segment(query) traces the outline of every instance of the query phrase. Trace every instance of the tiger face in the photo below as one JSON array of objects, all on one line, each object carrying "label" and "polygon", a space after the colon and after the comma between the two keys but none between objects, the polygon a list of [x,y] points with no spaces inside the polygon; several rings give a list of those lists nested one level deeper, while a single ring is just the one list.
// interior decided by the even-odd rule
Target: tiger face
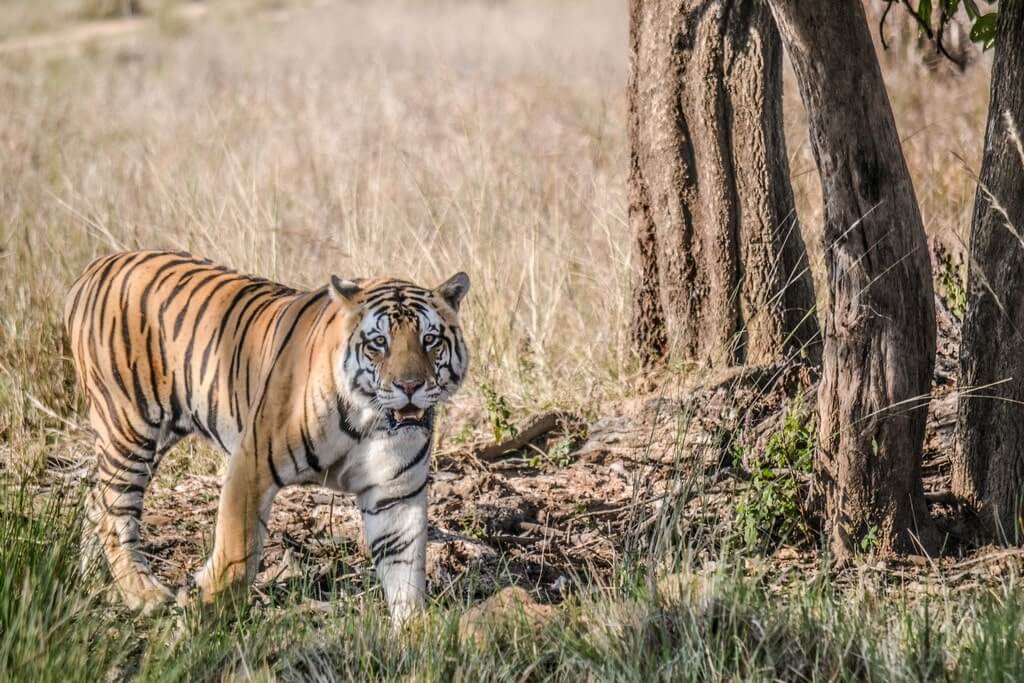
[{"label": "tiger face", "polygon": [[331,292],[333,297],[355,307],[357,318],[347,342],[340,369],[339,382],[362,408],[375,410],[386,422],[390,431],[406,428],[430,428],[434,406],[452,396],[462,384],[468,367],[468,354],[458,320],[458,308],[470,285],[466,273],[458,273],[437,288],[430,290],[397,280],[348,281],[332,277]]}]

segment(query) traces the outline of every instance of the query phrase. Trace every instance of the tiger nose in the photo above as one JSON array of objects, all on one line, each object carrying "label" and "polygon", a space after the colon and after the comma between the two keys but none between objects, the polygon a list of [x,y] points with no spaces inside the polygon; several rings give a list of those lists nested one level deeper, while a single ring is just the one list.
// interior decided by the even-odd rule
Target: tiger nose
[{"label": "tiger nose", "polygon": [[405,394],[411,398],[419,388],[423,386],[425,382],[419,379],[404,379],[400,380],[394,380],[394,384],[402,390]]}]

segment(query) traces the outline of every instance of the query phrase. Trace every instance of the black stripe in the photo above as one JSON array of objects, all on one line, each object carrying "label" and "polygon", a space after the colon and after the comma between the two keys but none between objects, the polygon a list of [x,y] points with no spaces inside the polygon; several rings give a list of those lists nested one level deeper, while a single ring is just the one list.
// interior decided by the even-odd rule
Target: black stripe
[{"label": "black stripe", "polygon": [[396,544],[389,544],[381,548],[380,556],[374,558],[375,563],[381,563],[394,556],[400,555],[412,545],[417,540],[418,534],[414,534],[412,538],[408,539]]},{"label": "black stripe", "polygon": [[[114,281],[121,272],[131,264],[136,255],[128,253],[124,253],[119,259],[113,260],[111,262],[98,277],[99,288],[96,293],[96,297],[100,300],[100,307],[98,321],[102,327],[102,323],[106,317],[106,308],[108,304]],[[111,276],[111,271],[114,265],[119,265],[118,271]],[[91,316],[95,311],[94,307],[90,312]]]},{"label": "black stripe", "polygon": [[140,298],[140,308],[144,311],[148,310],[148,301],[153,289],[157,288],[164,281],[174,273],[169,273],[162,278],[165,272],[172,268],[192,262],[192,260],[171,260],[160,266],[152,276],[144,289]]},{"label": "black stripe", "polygon": [[464,364],[463,354],[461,352],[459,341],[458,332],[455,328],[451,330],[452,339],[450,343],[450,352],[455,358],[460,365]]},{"label": "black stripe", "polygon": [[180,273],[176,271],[171,271],[166,275],[167,279],[178,274],[178,278],[173,287],[169,297],[162,302],[159,309],[159,317],[161,326],[165,329],[170,327],[164,319],[168,310],[174,303],[178,296],[191,290],[185,285],[197,274],[209,271],[208,267],[203,266],[199,266]]},{"label": "black stripe", "polygon": [[[205,294],[205,299],[197,311],[196,317],[192,324],[193,328],[197,329],[203,318],[208,310],[214,296],[219,290],[228,285],[237,282],[237,278],[234,273],[219,273],[224,279],[216,284],[209,293]],[[197,290],[206,282],[206,281],[197,286]],[[216,278],[209,278],[211,280]]]},{"label": "black stripe", "polygon": [[[215,334],[211,335],[210,340],[203,351],[200,369],[200,374],[204,376],[212,348],[221,340],[236,309],[240,304],[243,298],[252,291],[261,288],[260,283],[251,283],[239,288],[222,312],[222,318]],[[246,306],[248,306],[255,297],[252,297],[240,310],[244,312]]]},{"label": "black stripe", "polygon": [[97,459],[97,469],[104,474],[111,480],[119,478],[123,478],[124,474],[130,474],[140,476],[149,476],[152,471],[148,466],[140,470],[135,469],[128,466],[124,463],[115,461],[115,456],[104,452]]},{"label": "black stripe", "polygon": [[107,427],[127,435],[127,441],[139,444],[144,444],[152,441],[143,436],[130,422],[122,410],[126,424],[118,417],[117,406],[104,383],[100,379],[95,369],[92,374],[92,382],[91,389],[94,394],[98,392],[106,405],[106,417]]},{"label": "black stripe", "polygon": [[[300,437],[302,441],[305,456],[307,463],[311,469],[318,473],[322,471],[308,428],[310,424],[309,417],[309,403],[312,399],[309,384],[308,376],[303,397],[303,414],[302,423],[300,426]],[[309,362],[310,369],[312,366],[312,353],[315,346],[310,343],[311,356]]]},{"label": "black stripe", "polygon": [[[198,282],[192,286],[181,309],[175,318],[172,334],[172,339],[177,340],[189,309],[194,298],[205,285],[215,279],[222,276],[225,269],[221,268],[212,268],[213,272],[209,272],[211,269],[206,269],[209,274],[204,277]],[[208,303],[208,298],[204,303]]]},{"label": "black stripe", "polygon": [[358,442],[362,439],[362,434],[357,431],[352,425],[348,416],[348,411],[349,407],[342,397],[338,395],[337,402],[337,406],[339,414],[339,428],[351,439]]},{"label": "black stripe", "polygon": [[413,532],[410,538],[402,538],[402,531],[393,531],[381,537],[374,542],[371,547],[371,555],[375,564],[379,564],[390,557],[402,554],[407,549],[418,539],[419,535],[417,532]]},{"label": "black stripe", "polygon": [[114,343],[114,334],[117,327],[118,317],[113,315],[107,346],[109,357],[110,368],[116,383],[126,398],[131,396],[124,378],[120,370],[118,359],[118,349],[123,348],[126,355],[125,361],[128,362],[127,355],[130,347],[126,344],[122,346]]},{"label": "black stripe", "polygon": [[293,450],[289,444],[287,447],[287,451],[295,472],[297,474],[301,471]]},{"label": "black stripe", "polygon": [[322,468],[320,464],[319,459],[315,451],[311,438],[304,425],[300,430],[300,435],[302,440],[305,453],[305,457],[310,468],[318,473],[322,472]]},{"label": "black stripe", "polygon": [[111,481],[100,484],[102,489],[116,492],[120,494],[141,493],[145,493],[145,487],[134,483],[119,483],[114,481]]},{"label": "black stripe", "polygon": [[[194,319],[190,325],[190,332],[189,341],[184,356],[184,366],[186,370],[185,378],[186,382],[186,395],[191,403],[191,378],[195,371],[192,360],[196,342],[200,332],[199,326],[213,296],[221,287],[234,281],[233,273],[229,273],[227,278],[216,284],[200,306]],[[192,296],[207,282],[224,274],[218,273],[197,284],[175,322],[173,338],[177,339],[179,332],[179,326],[191,302]],[[198,383],[202,384],[205,373],[205,363],[198,376]]]},{"label": "black stripe", "polygon": [[87,290],[91,291],[88,285],[96,271],[103,268],[104,264],[108,264],[117,258],[119,254],[115,254],[95,259],[86,269],[81,276],[76,282],[77,290],[65,322],[70,331],[70,325],[77,316],[78,310],[84,294]]},{"label": "black stripe", "polygon": [[408,471],[422,462],[427,456],[431,447],[431,439],[428,437],[427,441],[414,458],[401,467],[392,479],[396,479],[404,474]]},{"label": "black stripe", "polygon": [[[286,349],[291,338],[307,311],[315,304],[321,301],[326,295],[326,291],[320,291],[313,295],[299,310],[296,314],[288,330],[280,344],[268,371],[266,377],[260,399],[254,414],[258,417],[261,413],[262,409],[267,397],[267,393],[273,374],[278,362]],[[283,314],[278,321],[283,318]]]},{"label": "black stripe", "polygon": [[397,539],[401,534],[401,530],[394,530],[386,533],[382,536],[373,541],[370,548],[371,554],[375,560],[383,547]]},{"label": "black stripe", "polygon": [[378,502],[374,510],[362,510],[363,514],[375,515],[387,510],[406,500],[413,498],[423,491],[427,484],[427,478],[423,483],[415,490],[405,495],[383,499]]},{"label": "black stripe", "polygon": [[178,395],[177,382],[177,378],[173,370],[171,373],[171,385],[169,394],[170,412],[170,419],[173,429],[177,426],[183,415],[183,408]]},{"label": "black stripe", "polygon": [[141,505],[137,507],[128,505],[113,505],[109,506],[105,505],[103,507],[107,512],[116,516],[125,516],[140,517],[142,513],[142,509]]},{"label": "black stripe", "polygon": [[219,432],[218,409],[219,405],[218,394],[220,375],[215,373],[207,395],[207,407],[206,428],[212,435],[223,451],[229,452],[221,437]]},{"label": "black stripe", "polygon": [[[165,408],[159,392],[159,386],[155,364],[155,358],[152,347],[154,337],[156,336],[150,326],[146,325],[146,348],[147,362],[149,370],[149,386],[150,386],[159,411],[159,422],[163,423],[165,416]],[[162,375],[166,374],[166,366],[162,366],[160,373]]]},{"label": "black stripe", "polygon": [[161,361],[163,372],[166,372],[169,364],[168,361],[164,335],[164,330],[158,328],[156,335]]},{"label": "black stripe", "polygon": [[128,279],[138,267],[150,261],[163,255],[161,252],[140,252],[142,256],[125,269],[122,279],[121,300],[122,309],[126,307],[128,300]]},{"label": "black stripe", "polygon": [[[155,428],[159,426],[159,421],[151,421],[149,418],[151,407],[151,403],[145,396],[138,371],[138,363],[131,363],[131,369],[132,381],[136,404],[141,411],[143,416],[143,420],[151,427]],[[153,388],[155,395],[155,385]]]},{"label": "black stripe", "polygon": [[[240,388],[236,386],[238,382],[237,377],[242,368],[240,362],[245,340],[250,326],[266,308],[280,299],[273,294],[271,297],[257,306],[243,328],[240,334],[235,335],[233,341],[235,348],[228,374],[230,379],[231,393],[233,399],[234,413],[239,433],[243,428],[243,422],[241,408],[239,403],[241,394]],[[248,391],[248,364],[246,370],[246,407],[249,407],[250,397]],[[241,322],[241,315],[238,321]]]},{"label": "black stripe", "polygon": [[285,485],[277,471],[273,461],[273,450],[269,448],[267,460],[270,471],[275,482],[278,488],[283,488]]},{"label": "black stripe", "polygon": [[195,429],[204,439],[213,441],[212,435],[208,430],[201,420],[199,420],[195,412],[193,411],[190,416],[191,421]]}]

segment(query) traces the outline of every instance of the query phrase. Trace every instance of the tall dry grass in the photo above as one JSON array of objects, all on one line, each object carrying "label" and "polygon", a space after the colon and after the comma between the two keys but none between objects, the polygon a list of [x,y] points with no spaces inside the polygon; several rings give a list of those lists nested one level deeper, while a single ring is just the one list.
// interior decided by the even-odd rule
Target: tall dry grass
[{"label": "tall dry grass", "polygon": [[[8,52],[0,56],[0,358],[0,433],[27,433],[73,412],[73,393],[66,362],[61,361],[60,303],[67,286],[92,257],[112,250],[141,247],[185,248],[238,268],[302,286],[317,286],[333,273],[349,276],[386,272],[431,285],[464,268],[474,284],[464,316],[474,354],[473,382],[461,400],[472,404],[485,383],[522,412],[552,403],[586,408],[630,392],[632,362],[627,348],[629,241],[625,202],[626,143],[624,134],[627,20],[624,1],[386,2],[305,2],[261,12],[215,11],[183,33],[143,32],[110,45],[87,41],[74,50]],[[882,61],[928,230],[949,239],[965,235],[984,128],[988,70],[984,63],[960,78],[937,80],[897,55]],[[787,131],[799,211],[820,284],[820,197],[801,108],[791,76],[787,78]]]},{"label": "tall dry grass", "polygon": [[238,268],[301,286],[319,286],[332,273],[351,276],[388,273],[433,286],[460,268],[469,271],[474,286],[463,315],[475,357],[473,375],[524,406],[574,400],[583,386],[606,386],[628,365],[624,343],[629,249],[624,208],[621,82],[624,77],[625,14],[613,3],[502,4],[450,2],[426,6],[409,3],[337,3],[307,10],[226,20],[215,17],[177,40],[149,35],[111,50],[93,47],[81,55],[13,54],[0,63],[1,139],[0,238],[4,247],[2,376],[8,403],[27,393],[50,405],[63,392],[47,386],[57,369],[39,357],[59,353],[59,307],[65,288],[91,258],[110,250],[144,247],[185,248]]}]

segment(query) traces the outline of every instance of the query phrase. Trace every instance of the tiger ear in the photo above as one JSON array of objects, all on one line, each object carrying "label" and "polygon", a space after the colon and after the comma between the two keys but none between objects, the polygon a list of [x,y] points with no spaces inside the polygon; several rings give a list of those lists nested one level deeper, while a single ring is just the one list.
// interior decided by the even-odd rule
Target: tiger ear
[{"label": "tiger ear", "polygon": [[342,279],[332,274],[329,291],[333,300],[337,301],[341,300],[350,301],[360,292],[360,285],[352,280]]},{"label": "tiger ear", "polygon": [[460,303],[468,291],[470,284],[468,275],[464,272],[459,272],[454,275],[436,288],[435,292],[439,294],[454,310],[458,311]]}]

